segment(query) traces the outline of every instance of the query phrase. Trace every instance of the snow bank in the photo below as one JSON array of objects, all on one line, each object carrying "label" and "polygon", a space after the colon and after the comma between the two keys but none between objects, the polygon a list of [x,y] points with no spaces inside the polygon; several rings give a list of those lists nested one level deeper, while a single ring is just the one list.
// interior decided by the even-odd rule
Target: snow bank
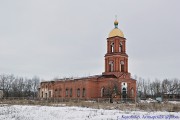
[{"label": "snow bank", "polygon": [[0,120],[129,120],[138,119],[144,119],[144,120],[148,118],[154,120],[152,119],[156,117],[160,117],[164,116],[164,118],[168,116],[172,116],[177,117],[173,119],[180,119],[180,112],[153,112],[133,111],[128,111],[110,110],[96,109],[77,107],[66,107],[68,106],[62,107],[57,107],[43,106],[39,106],[11,105],[13,106],[5,105],[1,105],[0,108]]}]

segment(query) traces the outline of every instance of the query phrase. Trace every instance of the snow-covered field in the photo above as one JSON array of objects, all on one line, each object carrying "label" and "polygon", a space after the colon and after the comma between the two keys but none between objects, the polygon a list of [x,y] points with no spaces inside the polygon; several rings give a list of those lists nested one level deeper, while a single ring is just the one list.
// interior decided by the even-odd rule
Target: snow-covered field
[{"label": "snow-covered field", "polygon": [[6,105],[0,104],[0,120],[141,120],[139,119],[148,120],[166,120],[164,119],[170,120],[168,119],[176,120],[180,120],[180,112],[153,112],[135,111],[129,111],[111,110],[95,109],[89,108],[75,107],[59,106],[61,107],[43,106],[37,106],[17,105]]}]

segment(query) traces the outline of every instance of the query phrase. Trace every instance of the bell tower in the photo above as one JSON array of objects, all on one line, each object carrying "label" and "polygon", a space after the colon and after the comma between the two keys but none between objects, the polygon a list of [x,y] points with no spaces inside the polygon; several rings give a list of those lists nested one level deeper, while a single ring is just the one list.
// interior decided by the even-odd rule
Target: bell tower
[{"label": "bell tower", "polygon": [[128,55],[126,53],[126,38],[124,38],[124,34],[123,33],[118,27],[118,22],[119,21],[115,20],[114,25],[115,26],[113,30],[109,33],[109,35],[107,39],[107,53],[105,55],[105,72],[103,74],[107,75],[111,75],[113,74],[118,77],[120,77],[124,75],[129,78],[130,77],[130,73],[128,73]]}]

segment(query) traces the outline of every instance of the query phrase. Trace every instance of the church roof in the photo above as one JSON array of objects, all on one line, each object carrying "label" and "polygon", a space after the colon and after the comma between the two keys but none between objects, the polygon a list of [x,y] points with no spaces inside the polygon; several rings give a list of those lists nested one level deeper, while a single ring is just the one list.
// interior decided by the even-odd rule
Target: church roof
[{"label": "church roof", "polygon": [[109,75],[102,75],[98,77],[100,78],[118,78],[113,74]]}]

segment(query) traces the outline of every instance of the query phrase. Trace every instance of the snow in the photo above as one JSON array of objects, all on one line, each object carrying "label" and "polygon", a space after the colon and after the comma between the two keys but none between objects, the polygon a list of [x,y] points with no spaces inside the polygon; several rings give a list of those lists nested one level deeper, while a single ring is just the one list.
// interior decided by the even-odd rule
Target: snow
[{"label": "snow", "polygon": [[180,104],[180,101],[168,101],[169,103],[176,104]]},{"label": "snow", "polygon": [[168,119],[179,120],[180,118],[180,112],[161,112],[159,111],[155,112],[135,111],[129,111],[111,110],[97,109],[78,107],[74,107],[60,106],[56,107],[50,106],[37,106],[17,105],[5,105],[0,104],[0,120],[141,120],[139,119],[148,120],[153,120],[157,119],[161,120]]},{"label": "snow", "polygon": [[146,100],[140,100],[140,103],[149,103],[158,102],[156,100],[149,98]]}]

